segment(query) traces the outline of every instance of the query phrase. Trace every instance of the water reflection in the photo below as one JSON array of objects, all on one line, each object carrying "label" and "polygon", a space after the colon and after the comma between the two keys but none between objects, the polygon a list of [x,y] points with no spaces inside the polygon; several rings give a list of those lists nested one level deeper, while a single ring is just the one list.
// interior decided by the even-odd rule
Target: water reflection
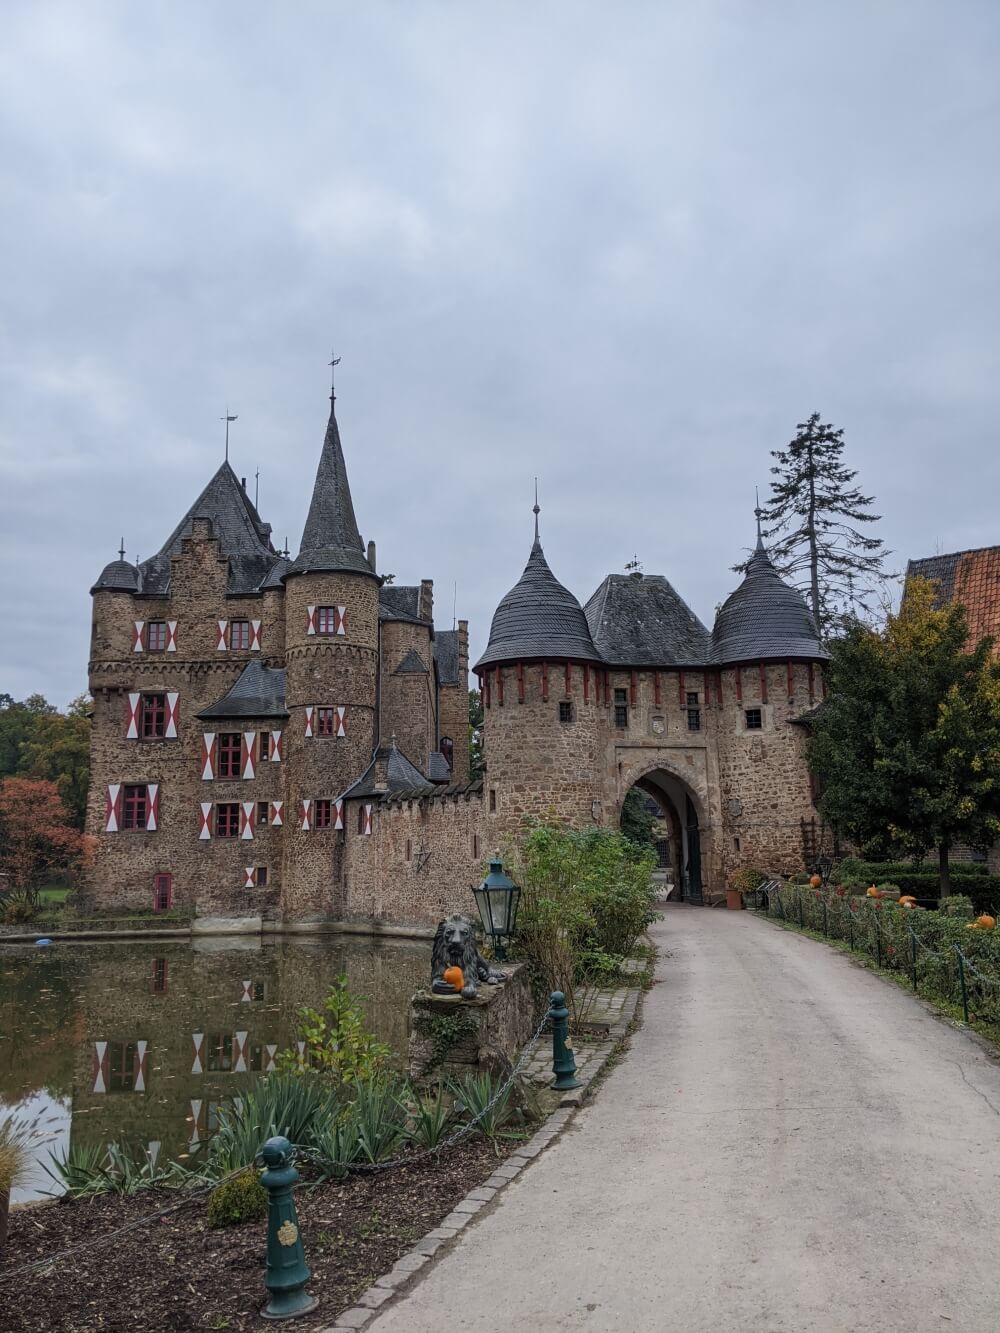
[{"label": "water reflection", "polygon": [[[43,951],[29,946],[0,946],[0,1102],[27,1116],[44,1115],[46,1139],[37,1156],[46,1161],[49,1147],[126,1139],[155,1157],[181,1157],[213,1133],[219,1105],[248,1087],[256,1074],[273,1069],[277,1053],[295,1043],[296,1012],[304,1004],[319,1005],[333,977],[345,971],[352,989],[364,999],[369,1024],[403,1061],[408,1038],[409,997],[426,977],[430,951],[425,943],[346,937],[299,938],[266,943],[255,937],[214,938],[188,942],[61,943]],[[27,1190],[14,1198],[35,1197],[55,1186],[35,1171]]]}]

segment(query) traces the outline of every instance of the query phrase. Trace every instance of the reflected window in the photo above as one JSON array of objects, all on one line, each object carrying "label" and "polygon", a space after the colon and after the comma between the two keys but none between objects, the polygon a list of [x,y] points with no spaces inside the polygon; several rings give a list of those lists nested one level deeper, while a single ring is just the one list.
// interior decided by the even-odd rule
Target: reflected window
[{"label": "reflected window", "polygon": [[166,993],[168,989],[168,959],[164,957],[152,959],[149,988],[151,993],[158,994]]},{"label": "reflected window", "polygon": [[135,1043],[113,1042],[108,1044],[109,1067],[108,1092],[133,1092],[137,1070],[137,1049]]},{"label": "reflected window", "polygon": [[[231,1033],[209,1033],[206,1039],[207,1065],[207,1072],[231,1072],[233,1067],[233,1038]],[[210,1122],[209,1129],[213,1128]]]}]

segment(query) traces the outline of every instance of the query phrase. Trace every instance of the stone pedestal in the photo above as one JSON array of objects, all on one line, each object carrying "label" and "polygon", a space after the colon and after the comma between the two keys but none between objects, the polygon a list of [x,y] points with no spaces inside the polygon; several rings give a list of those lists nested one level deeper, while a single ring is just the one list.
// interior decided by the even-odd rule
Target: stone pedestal
[{"label": "stone pedestal", "polygon": [[408,1074],[415,1079],[458,1075],[482,1069],[496,1072],[511,1062],[533,1033],[533,1005],[527,970],[524,964],[498,964],[508,975],[507,982],[495,985],[481,983],[476,999],[467,1000],[458,995],[434,995],[429,989],[418,991],[411,1000]]}]

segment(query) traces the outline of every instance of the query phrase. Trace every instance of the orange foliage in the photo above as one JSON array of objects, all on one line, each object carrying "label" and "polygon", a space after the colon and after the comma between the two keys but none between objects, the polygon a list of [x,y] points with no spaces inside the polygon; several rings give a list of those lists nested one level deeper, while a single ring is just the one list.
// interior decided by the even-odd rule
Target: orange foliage
[{"label": "orange foliage", "polygon": [[9,777],[0,782],[0,869],[13,889],[32,889],[52,880],[78,874],[89,858],[91,840],[70,824],[70,817],[56,783],[47,780],[15,777]]}]

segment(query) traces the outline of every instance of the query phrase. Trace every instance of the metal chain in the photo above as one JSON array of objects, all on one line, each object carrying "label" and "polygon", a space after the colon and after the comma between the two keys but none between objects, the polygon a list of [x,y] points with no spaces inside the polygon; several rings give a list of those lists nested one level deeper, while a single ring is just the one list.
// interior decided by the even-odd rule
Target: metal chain
[{"label": "metal chain", "polygon": [[981,981],[988,985],[995,986],[1000,985],[1000,981],[994,978],[987,977],[979,971],[968,957],[964,953],[959,946],[955,946],[957,952],[970,972]]}]

